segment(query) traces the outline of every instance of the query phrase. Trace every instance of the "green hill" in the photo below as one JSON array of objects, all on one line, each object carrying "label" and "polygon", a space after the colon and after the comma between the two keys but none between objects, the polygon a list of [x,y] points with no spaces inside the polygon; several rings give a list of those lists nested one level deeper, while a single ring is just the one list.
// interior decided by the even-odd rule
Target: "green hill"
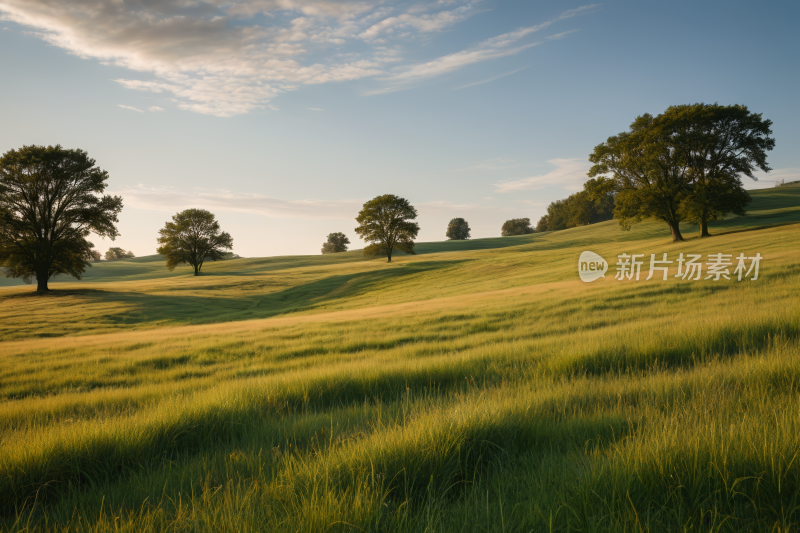
[{"label": "green hill", "polygon": [[[357,251],[334,255],[242,259],[208,264],[199,278],[186,269],[168,273],[157,256],[95,265],[82,282],[58,281],[42,296],[28,286],[3,288],[0,297],[0,530],[55,531],[794,531],[800,523],[800,311],[795,301],[800,285],[800,186],[754,191],[749,215],[714,222],[711,239],[694,239],[672,244],[665,225],[647,221],[624,233],[614,221],[557,232],[461,242],[419,243],[418,255],[367,261]],[[668,279],[634,280],[614,280],[614,264],[621,253],[676,257],[680,254],[762,254],[758,279],[680,280],[673,262]],[[589,249],[613,264],[605,277],[586,284],[577,277],[578,255]]]}]

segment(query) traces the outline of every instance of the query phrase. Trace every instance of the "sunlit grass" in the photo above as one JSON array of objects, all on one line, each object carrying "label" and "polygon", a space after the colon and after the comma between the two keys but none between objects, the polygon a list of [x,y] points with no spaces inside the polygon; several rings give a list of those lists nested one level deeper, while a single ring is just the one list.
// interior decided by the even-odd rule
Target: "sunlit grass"
[{"label": "sunlit grass", "polygon": [[[54,295],[36,296],[27,287],[3,289],[0,355],[0,527],[7,530],[104,531],[793,531],[800,527],[800,413],[800,255],[796,224],[733,233],[747,224],[724,221],[714,238],[671,245],[655,223],[629,235],[610,223],[494,243],[429,245],[429,252],[388,264],[352,256],[317,262],[315,258],[252,259],[212,265],[207,276],[157,277],[157,270],[104,264],[127,275],[82,283],[55,283]],[[761,253],[764,258],[759,281],[615,281],[612,274],[589,285],[576,280],[577,256],[588,248],[614,263],[617,253]],[[795,217],[798,198],[785,192],[763,198],[763,216]]]}]

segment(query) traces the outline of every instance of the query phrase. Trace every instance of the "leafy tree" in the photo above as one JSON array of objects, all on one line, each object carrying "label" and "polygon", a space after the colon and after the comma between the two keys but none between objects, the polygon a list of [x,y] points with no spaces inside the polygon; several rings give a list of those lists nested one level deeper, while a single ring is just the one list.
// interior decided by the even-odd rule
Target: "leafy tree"
[{"label": "leafy tree", "polygon": [[99,251],[92,249],[88,252],[86,260],[92,262],[97,262],[101,261],[102,257]]},{"label": "leafy tree", "polygon": [[549,220],[549,215],[545,214],[539,220],[535,229],[536,232],[541,232],[550,231],[548,230]]},{"label": "leafy tree", "polygon": [[630,130],[608,138],[606,142],[596,146],[588,159],[594,164],[588,175],[608,179],[605,175],[610,174],[616,189],[614,217],[618,219],[622,228],[628,230],[635,223],[652,216],[667,223],[674,241],[684,241],[678,225],[686,216],[680,207],[689,194],[691,175],[688,158],[670,145],[672,133],[669,122],[660,117],[645,114],[637,118],[630,126]]},{"label": "leafy tree", "polygon": [[119,235],[116,226],[122,206],[122,198],[103,194],[107,186],[108,173],[95,166],[95,161],[80,149],[65,149],[60,146],[39,146],[31,145],[6,152],[0,159],[0,261],[7,277],[21,278],[27,282],[37,279],[37,291],[48,291],[48,279],[57,274],[67,274],[79,280],[89,263],[93,246],[87,239],[90,232],[112,239]]},{"label": "leafy tree", "polygon": [[447,240],[469,240],[471,230],[466,220],[462,218],[453,218],[448,225],[446,233]]},{"label": "leafy tree", "polygon": [[390,263],[395,248],[409,254],[414,254],[414,241],[419,231],[419,225],[415,222],[410,222],[417,217],[417,211],[407,200],[390,194],[386,194],[375,198],[365,203],[356,220],[360,224],[355,230],[365,242],[371,243],[363,249],[365,256],[374,256],[386,254]]},{"label": "leafy tree", "polygon": [[552,202],[548,207],[547,214],[542,217],[537,224],[536,231],[554,231],[608,220],[612,218],[615,203],[614,198],[614,181],[602,178],[588,180],[584,185],[584,190],[574,194],[565,199]]},{"label": "leafy tree", "polygon": [[531,225],[529,218],[520,218],[518,219],[512,219],[503,223],[501,230],[501,235],[505,236],[522,235],[534,233],[534,229]]},{"label": "leafy tree", "polygon": [[107,261],[111,261],[132,258],[136,256],[131,252],[118,247],[111,247],[105,254],[105,258]]},{"label": "leafy tree", "polygon": [[347,251],[347,247],[350,243],[350,242],[346,235],[340,232],[328,234],[327,241],[323,245],[321,250],[322,254],[338,253]]},{"label": "leafy tree", "polygon": [[687,160],[690,168],[689,194],[683,201],[681,208],[686,219],[691,220],[698,224],[700,237],[708,236],[708,221],[718,219],[730,212],[743,216],[751,198],[742,186],[741,179],[743,175],[755,180],[754,172],[757,168],[767,173],[770,169],[766,161],[766,152],[775,148],[775,139],[770,137],[772,121],[763,119],[761,114],[751,113],[746,106],[739,105],[700,104],[672,106],[659,117],[671,131],[670,143],[674,150]]},{"label": "leafy tree", "polygon": [[220,226],[211,212],[201,209],[187,209],[173,216],[171,222],[167,222],[159,232],[158,242],[161,246],[156,250],[167,258],[167,267],[171,272],[178,264],[188,264],[194,268],[194,275],[198,276],[205,260],[210,259],[215,261],[224,259],[227,254],[223,251],[232,249],[233,239],[227,232],[220,232]]}]

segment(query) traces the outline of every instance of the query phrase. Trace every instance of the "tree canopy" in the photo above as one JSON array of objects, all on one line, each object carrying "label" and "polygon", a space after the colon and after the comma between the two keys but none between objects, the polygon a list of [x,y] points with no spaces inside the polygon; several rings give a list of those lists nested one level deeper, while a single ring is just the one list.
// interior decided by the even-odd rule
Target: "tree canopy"
[{"label": "tree canopy", "polygon": [[453,218],[449,223],[446,232],[446,236],[448,240],[465,240],[469,239],[471,230],[466,220],[462,218]]},{"label": "tree canopy", "polygon": [[167,222],[159,232],[158,242],[161,246],[157,249],[158,253],[166,256],[167,262],[166,266],[171,271],[180,264],[187,264],[193,267],[195,276],[199,275],[205,259],[222,260],[226,258],[226,250],[232,249],[233,241],[231,235],[226,232],[221,232],[219,224],[211,212],[201,209],[187,209],[173,216],[171,222]]},{"label": "tree canopy", "polygon": [[133,252],[125,250],[119,247],[111,247],[105,254],[105,260],[110,261],[132,258],[136,257]]},{"label": "tree canopy", "polygon": [[700,237],[708,236],[708,221],[718,219],[730,212],[743,216],[751,199],[741,183],[741,175],[756,180],[754,171],[758,169],[767,172],[771,170],[766,161],[766,152],[774,148],[775,140],[770,137],[772,121],[762,119],[762,115],[750,112],[746,106],[738,105],[700,104],[672,106],[661,117],[671,132],[670,144],[675,151],[685,158],[690,169],[688,188],[690,193],[684,198],[681,208],[685,218],[698,224]]},{"label": "tree canopy", "polygon": [[112,239],[119,235],[116,224],[123,205],[120,197],[103,194],[107,186],[108,173],[98,168],[86,152],[79,149],[65,149],[60,146],[41,146],[31,145],[6,152],[0,159],[0,261],[7,277],[21,278],[27,282],[37,279],[37,291],[48,291],[48,279],[57,274],[66,274],[80,280],[92,257],[93,244],[86,239],[92,233]]},{"label": "tree canopy", "polygon": [[324,254],[346,252],[350,243],[350,242],[344,233],[337,232],[335,233],[330,233],[327,237],[327,241],[322,246],[321,253]]},{"label": "tree canopy", "polygon": [[548,206],[546,214],[541,217],[536,227],[536,232],[560,230],[608,220],[613,217],[614,204],[614,181],[605,178],[589,179],[584,185],[584,190],[574,194],[565,199],[553,202]]},{"label": "tree canopy", "polygon": [[531,225],[529,218],[519,218],[517,219],[511,219],[504,222],[501,228],[501,235],[505,236],[524,235],[534,233],[534,229]]},{"label": "tree canopy", "polygon": [[588,175],[613,179],[616,192],[614,216],[625,230],[648,216],[668,223],[674,241],[684,240],[679,228],[680,221],[689,220],[699,224],[701,238],[708,235],[707,223],[730,212],[743,215],[750,198],[741,183],[741,174],[755,179],[753,172],[759,168],[767,173],[766,152],[774,147],[774,139],[770,137],[772,122],[740,105],[725,106],[700,104],[671,107],[656,117],[646,114],[636,118],[627,131],[611,137],[604,143],[596,146],[589,159],[594,164]]},{"label": "tree canopy", "polygon": [[360,225],[354,230],[365,241],[369,243],[364,250],[365,256],[374,256],[386,254],[389,263],[391,262],[393,250],[398,249],[409,254],[414,254],[414,239],[418,236],[419,226],[416,222],[412,222],[417,216],[417,211],[407,200],[390,194],[386,194],[375,198],[365,203],[356,220]]}]

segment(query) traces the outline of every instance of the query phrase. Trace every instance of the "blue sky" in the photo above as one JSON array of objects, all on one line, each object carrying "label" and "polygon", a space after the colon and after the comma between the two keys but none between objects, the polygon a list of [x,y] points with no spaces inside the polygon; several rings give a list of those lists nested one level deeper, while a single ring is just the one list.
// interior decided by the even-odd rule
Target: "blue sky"
[{"label": "blue sky", "polygon": [[[474,237],[498,236],[504,219],[528,216],[535,223],[550,203],[581,188],[592,147],[625,128],[639,113],[659,113],[670,105],[699,102],[740,103],[772,120],[777,146],[768,159],[773,172],[748,188],[772,186],[775,179],[800,180],[800,106],[798,102],[800,38],[795,27],[800,11],[798,2],[582,2],[477,0],[390,2],[267,0],[0,0],[0,152],[30,144],[57,144],[85,149],[110,175],[110,191],[125,198],[116,245],[143,255],[154,253],[158,229],[177,211],[191,206],[211,209],[234,238],[236,252],[246,257],[317,253],[328,232],[343,231],[358,246],[354,219],[363,201],[388,192],[408,198],[419,210],[420,241],[443,240],[448,219],[459,216],[468,219]],[[94,239],[101,252],[113,243]]]}]

